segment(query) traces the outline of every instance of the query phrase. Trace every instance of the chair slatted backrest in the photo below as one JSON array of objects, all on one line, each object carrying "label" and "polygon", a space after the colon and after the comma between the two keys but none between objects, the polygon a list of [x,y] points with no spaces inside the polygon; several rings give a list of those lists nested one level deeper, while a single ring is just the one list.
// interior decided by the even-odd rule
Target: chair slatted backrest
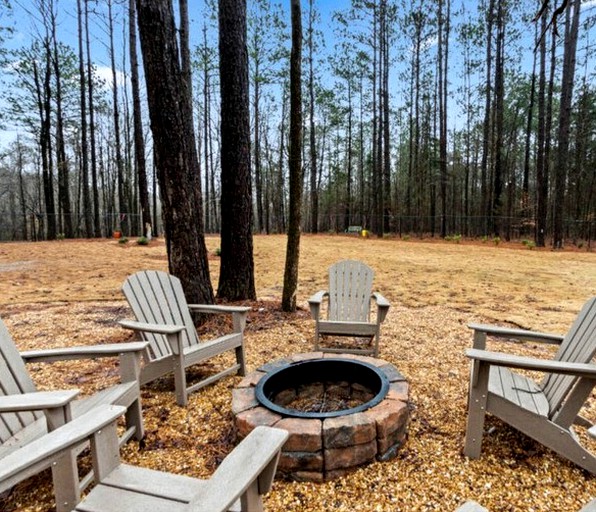
[{"label": "chair slatted backrest", "polygon": [[[14,342],[3,321],[0,319],[0,395],[4,396],[27,393],[36,391],[36,387],[31,379],[23,361]],[[0,413],[0,446],[22,432],[25,428],[39,420],[45,418],[42,412],[21,412],[19,413]]]},{"label": "chair slatted backrest", "polygon": [[[596,296],[586,302],[573,324],[565,336],[554,359],[563,362],[590,363],[596,353]],[[549,402],[551,413],[555,413],[562,404],[577,381],[578,377],[558,374],[550,374],[542,381],[541,386]]]},{"label": "chair slatted backrest", "polygon": [[374,274],[373,270],[362,262],[354,260],[345,260],[336,263],[329,268],[329,302],[328,319],[334,321],[345,321],[368,322],[370,315],[370,306],[372,286]]},{"label": "chair slatted backrest", "polygon": [[[199,340],[189,310],[180,280],[176,277],[161,271],[140,271],[128,277],[123,286],[122,290],[132,310],[138,321],[148,323],[164,325],[183,325],[187,328],[181,333],[184,348],[198,344]],[[143,333],[143,338],[150,343],[151,356],[155,359],[166,357],[172,354],[170,346],[165,335],[150,333]]]}]

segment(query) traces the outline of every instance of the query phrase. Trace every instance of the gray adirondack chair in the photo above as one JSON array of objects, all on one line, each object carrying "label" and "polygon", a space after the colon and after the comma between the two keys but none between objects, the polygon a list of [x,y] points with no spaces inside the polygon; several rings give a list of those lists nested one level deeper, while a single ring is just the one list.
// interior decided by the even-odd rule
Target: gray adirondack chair
[{"label": "gray adirondack chair", "polygon": [[[146,349],[146,343],[141,342],[31,351],[19,353],[4,323],[0,319],[0,466],[4,466],[4,459],[36,440],[45,438],[48,432],[85,413],[99,404],[113,404],[126,407],[126,429],[119,439],[122,444],[133,436],[140,440],[144,434],[138,377],[140,369],[141,353]],[[79,390],[67,390],[38,392],[25,366],[25,361],[35,362],[104,357],[118,356],[120,360],[121,383],[102,390],[87,398],[75,400]],[[64,483],[59,490],[58,511],[71,510],[63,503],[71,503],[78,498],[79,486],[87,487],[92,475],[87,475],[80,484],[72,466],[66,463],[57,477]],[[0,484],[0,492],[8,488],[5,484]]]},{"label": "gray adirondack chair", "polygon": [[[473,459],[480,456],[485,414],[490,413],[588,471],[596,474],[596,457],[580,444],[573,428],[573,423],[594,429],[589,421],[579,415],[581,407],[589,396],[596,382],[596,365],[591,362],[596,350],[596,296],[585,304],[565,337],[522,330],[472,324],[474,331],[474,348],[467,350],[466,355],[472,359],[467,428],[464,453]],[[485,351],[487,335],[505,339],[512,339],[561,344],[554,359],[550,361]],[[509,368],[541,371],[547,374],[539,384],[522,374],[511,372]]]},{"label": "gray adirondack chair", "polygon": [[[336,263],[329,268],[329,290],[319,291],[308,300],[312,317],[315,321],[315,334],[314,341],[315,351],[350,353],[363,353],[378,356],[379,349],[380,327],[386,316],[390,306],[389,302],[378,292],[371,293],[374,273],[370,267],[359,261],[351,260],[344,260]],[[369,347],[361,348],[336,348],[321,346],[320,341],[321,336],[361,337],[369,339]],[[321,305],[325,297],[328,297],[327,319],[321,319]],[[371,299],[375,299],[377,306],[376,317],[374,321],[370,321]]]},{"label": "gray adirondack chair", "polygon": [[[59,468],[65,464],[64,455],[86,439],[90,440],[94,474],[96,479],[96,485],[82,501],[70,504],[70,509],[82,512],[121,512],[150,511],[225,512],[231,510],[239,510],[243,512],[263,512],[262,496],[270,490],[274,476],[281,448],[288,436],[287,431],[263,426],[257,427],[227,456],[209,480],[203,480],[122,464],[119,459],[116,420],[126,409],[116,406],[101,406],[87,414],[69,423],[3,459],[0,469],[0,489],[9,487],[44,468],[50,462]],[[54,478],[55,492],[64,482]]]},{"label": "gray adirondack chair", "polygon": [[[140,271],[128,277],[122,289],[137,321],[124,320],[119,323],[124,327],[136,331],[142,339],[149,342],[149,349],[145,355],[145,363],[142,367],[140,378],[141,386],[169,373],[174,373],[176,400],[179,405],[186,406],[189,393],[208,385],[225,376],[236,372],[245,376],[244,338],[243,333],[249,307],[188,304],[184,295],[180,279],[161,271]],[[190,311],[201,313],[223,313],[232,315],[233,323],[233,333],[203,342],[199,339],[191,317]],[[231,350],[235,351],[236,361],[233,365],[191,386],[187,386],[186,368],[204,361],[217,355]]]}]

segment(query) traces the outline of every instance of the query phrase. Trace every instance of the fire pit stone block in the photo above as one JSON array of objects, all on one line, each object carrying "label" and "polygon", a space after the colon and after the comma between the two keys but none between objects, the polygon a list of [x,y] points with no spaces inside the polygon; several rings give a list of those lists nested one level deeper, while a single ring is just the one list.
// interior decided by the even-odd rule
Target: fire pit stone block
[{"label": "fire pit stone block", "polygon": [[326,448],[341,448],[368,443],[376,438],[376,422],[365,413],[354,414],[332,418],[326,418],[323,422],[323,443]]}]

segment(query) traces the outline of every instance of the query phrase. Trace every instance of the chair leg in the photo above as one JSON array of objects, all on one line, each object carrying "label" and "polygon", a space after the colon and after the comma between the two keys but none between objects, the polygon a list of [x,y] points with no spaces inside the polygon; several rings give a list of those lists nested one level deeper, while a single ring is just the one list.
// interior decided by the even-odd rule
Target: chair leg
[{"label": "chair leg", "polygon": [[144,435],[144,425],[142,413],[142,409],[140,397],[139,397],[128,407],[125,416],[127,429],[131,427],[135,427],[135,433],[134,435],[135,439],[139,441],[143,439]]},{"label": "chair leg", "polygon": [[58,458],[52,466],[52,475],[57,512],[70,512],[80,502],[79,482],[76,455],[76,450],[71,450]]},{"label": "chair leg", "polygon": [[470,378],[470,388],[468,406],[468,415],[464,451],[464,455],[474,459],[480,457],[486,410],[487,397],[488,393],[489,365],[474,362],[472,374]]},{"label": "chair leg", "polygon": [[241,345],[235,348],[236,360],[240,367],[237,373],[241,376],[245,376],[246,374],[245,353],[244,349],[244,345],[242,342]]},{"label": "chair leg", "polygon": [[176,400],[178,405],[185,407],[188,401],[187,392],[187,386],[185,368],[182,359],[183,358],[179,355],[174,357],[174,376],[175,386]]},{"label": "chair leg", "polygon": [[314,341],[314,350],[315,352],[319,351],[319,340],[320,336],[319,331],[318,321],[317,320],[315,328]]},{"label": "chair leg", "polygon": [[241,497],[241,512],[262,512],[264,511],[262,498],[259,492],[258,481],[255,481],[248,487],[246,491]]}]

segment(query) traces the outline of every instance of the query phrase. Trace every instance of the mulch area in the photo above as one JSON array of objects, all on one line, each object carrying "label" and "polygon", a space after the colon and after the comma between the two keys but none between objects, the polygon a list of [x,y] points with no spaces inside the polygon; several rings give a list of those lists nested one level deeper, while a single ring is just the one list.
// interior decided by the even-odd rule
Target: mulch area
[{"label": "mulch area", "polygon": [[[460,295],[474,285],[453,278],[451,290],[423,304],[411,290],[405,301],[385,276],[392,271],[385,266],[375,281],[393,304],[382,330],[380,357],[395,365],[410,383],[411,421],[408,440],[393,461],[367,465],[340,479],[322,484],[276,481],[265,502],[268,512],[362,511],[396,512],[452,510],[471,498],[493,511],[573,512],[596,496],[595,478],[500,421],[489,417],[481,459],[471,460],[463,456],[469,364],[463,353],[471,344],[470,322],[493,322],[500,314],[512,324],[535,328],[567,325],[583,302],[580,292],[561,292],[559,301],[550,300],[540,305],[526,300],[525,307],[534,312],[529,316],[502,300],[503,311],[489,316],[483,307],[473,307],[482,301],[482,295],[470,296],[470,305],[463,307]],[[143,404],[147,434],[143,443],[130,442],[122,451],[122,458],[129,463],[206,479],[237,443],[231,407],[231,392],[241,377],[228,377],[191,395],[187,409],[176,406],[172,378],[163,378],[143,388]],[[131,316],[113,283],[105,293],[99,278],[69,285],[90,288],[89,294],[67,301],[68,287],[62,281],[53,288],[34,272],[35,263],[5,271],[0,313],[21,350],[46,347],[125,341],[131,336],[117,325],[117,320]],[[338,254],[327,255],[313,268],[301,269],[301,299],[296,314],[281,313],[274,279],[265,276],[261,281],[260,300],[252,303],[246,331],[246,352],[249,372],[270,360],[312,350],[313,325],[305,299],[324,282],[327,262]],[[113,360],[28,365],[39,390],[74,386],[89,394],[118,379],[118,370]],[[50,475],[47,471],[19,485],[0,500],[0,511],[48,511],[54,509]],[[553,348],[529,344],[522,345],[490,342],[491,349],[549,358]],[[583,274],[572,277],[593,286],[596,276],[593,258],[580,261]],[[227,356],[221,356],[194,369],[196,378],[218,370]],[[214,321],[200,329],[204,337],[227,328],[224,322]],[[581,413],[596,421],[596,401],[593,396]],[[498,294],[516,296],[515,291],[498,291],[498,284],[487,282],[475,285],[489,287]],[[14,262],[5,245],[0,252],[0,265]],[[42,291],[35,296],[27,283],[37,279]],[[402,260],[412,257],[406,243],[400,244]],[[565,266],[561,267],[561,285],[570,279]],[[429,273],[425,286],[440,288]],[[580,431],[581,438],[596,452],[596,445]],[[525,251],[518,256],[501,254],[518,261],[525,259]],[[557,314],[555,321],[547,319],[548,309]],[[384,240],[370,245],[380,252]],[[160,248],[145,258],[158,259]],[[420,280],[414,269],[410,283]],[[314,252],[307,239],[305,253]],[[269,246],[256,249],[270,255]],[[528,256],[534,266],[538,253]],[[145,260],[138,261],[140,268],[148,268]],[[318,250],[326,239],[316,239]],[[331,249],[337,243],[333,237],[329,237]],[[136,271],[129,265],[121,273]],[[541,253],[548,262],[550,253]],[[424,259],[412,265],[425,265]],[[89,268],[89,272],[106,273]]]}]

